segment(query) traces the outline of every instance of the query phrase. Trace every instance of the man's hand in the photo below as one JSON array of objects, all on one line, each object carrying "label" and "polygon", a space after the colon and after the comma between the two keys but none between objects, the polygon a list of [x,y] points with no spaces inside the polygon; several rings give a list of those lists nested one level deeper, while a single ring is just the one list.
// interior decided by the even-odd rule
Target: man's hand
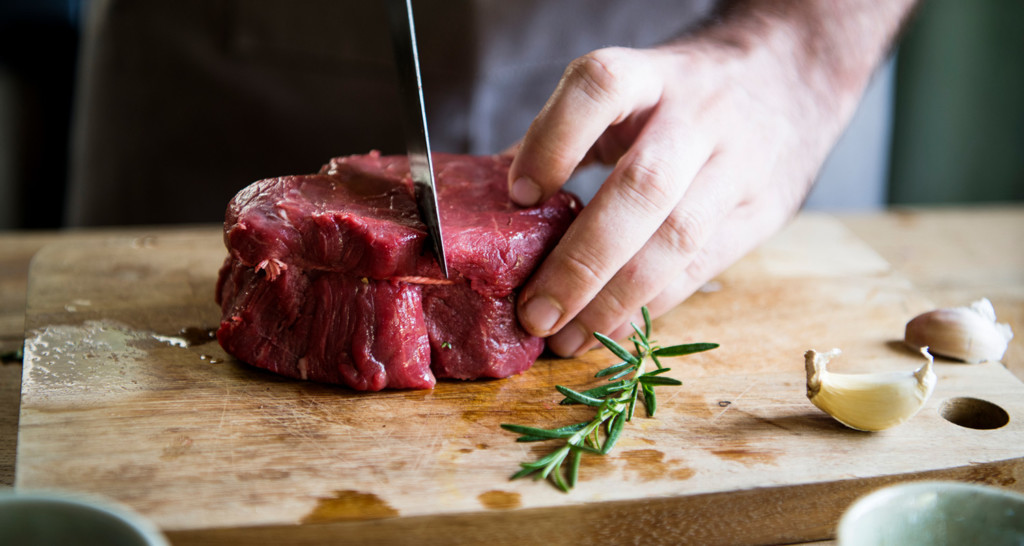
[{"label": "man's hand", "polygon": [[521,292],[517,308],[522,325],[534,335],[549,336],[548,347],[561,356],[580,354],[592,345],[591,331],[625,335],[643,304],[656,316],[672,308],[783,225],[800,206],[824,160],[851,116],[875,67],[882,60],[914,2],[862,0],[771,0],[732,3],[714,22],[690,36],[652,50],[613,48],[595,51],[573,62],[522,141],[510,171],[510,196],[521,205],[533,205],[557,191],[577,167],[593,160],[616,165],[610,176]]}]

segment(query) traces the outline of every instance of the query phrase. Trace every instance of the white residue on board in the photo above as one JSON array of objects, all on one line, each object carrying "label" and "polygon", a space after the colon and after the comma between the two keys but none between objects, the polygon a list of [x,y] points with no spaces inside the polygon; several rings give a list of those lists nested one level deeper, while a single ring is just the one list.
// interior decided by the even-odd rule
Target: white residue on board
[{"label": "white residue on board", "polygon": [[70,313],[76,312],[82,307],[87,307],[92,305],[91,300],[81,299],[75,299],[70,302],[64,306],[65,310]]},{"label": "white residue on board", "polygon": [[151,337],[156,340],[167,344],[173,346],[177,347],[186,348],[189,346],[189,342],[185,339],[179,337],[165,336],[157,334],[151,334]]},{"label": "white residue on board", "polygon": [[116,383],[103,378],[124,377],[130,373],[131,363],[144,360],[148,354],[134,343],[150,336],[147,332],[140,332],[116,321],[102,320],[98,321],[87,321],[80,325],[50,325],[27,333],[24,351],[23,392],[33,392],[34,384],[44,385],[50,389],[72,389]]}]

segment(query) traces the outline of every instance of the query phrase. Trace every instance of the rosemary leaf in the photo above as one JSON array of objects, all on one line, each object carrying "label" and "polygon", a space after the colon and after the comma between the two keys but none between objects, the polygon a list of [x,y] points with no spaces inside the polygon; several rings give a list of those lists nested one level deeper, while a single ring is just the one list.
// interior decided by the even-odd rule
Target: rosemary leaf
[{"label": "rosemary leaf", "polygon": [[569,427],[563,427],[560,429],[543,429],[520,425],[504,423],[500,425],[503,429],[520,434],[525,436],[536,437],[547,439],[561,439],[571,437],[575,431],[571,431],[563,430]]},{"label": "rosemary leaf", "polygon": [[632,420],[635,410],[636,401],[637,399],[638,385],[634,385],[629,399],[628,409],[626,415],[626,420],[628,421]]},{"label": "rosemary leaf", "polygon": [[561,385],[556,385],[556,389],[567,398],[579,403],[595,407],[601,406],[605,401],[601,399],[583,394]]},{"label": "rosemary leaf", "polygon": [[570,461],[570,465],[568,475],[568,484],[569,488],[574,487],[578,480],[579,469],[583,452],[581,449],[573,449]]},{"label": "rosemary leaf", "polygon": [[651,353],[655,356],[666,357],[681,356],[709,350],[719,347],[718,343],[690,343],[692,344],[675,345],[675,346],[657,348]]},{"label": "rosemary leaf", "polygon": [[638,379],[641,384],[646,385],[668,385],[677,386],[682,385],[682,382],[676,379],[670,377],[647,375],[641,375]]},{"label": "rosemary leaf", "polygon": [[552,476],[554,482],[558,488],[564,492],[568,492],[570,488],[566,482],[563,475],[559,465],[559,467],[554,469]]},{"label": "rosemary leaf", "polygon": [[642,310],[642,314],[644,321],[644,327],[645,337],[649,339],[652,334],[652,323],[649,311],[647,307],[643,305]]},{"label": "rosemary leaf", "polygon": [[642,387],[644,398],[643,398],[647,411],[648,417],[653,417],[655,413],[657,406],[655,393],[652,385],[643,384]]},{"label": "rosemary leaf", "polygon": [[[605,397],[613,393],[628,389],[632,386],[632,383],[628,381],[618,381],[620,382],[608,383],[582,392],[581,394],[592,397]],[[567,398],[560,402],[561,405],[569,405],[577,403]]]},{"label": "rosemary leaf", "polygon": [[640,329],[635,323],[629,323],[637,335],[637,342],[642,346],[649,347],[649,344],[647,342],[647,335],[643,332]]},{"label": "rosemary leaf", "polygon": [[560,463],[559,458],[560,455],[564,448],[554,451],[532,463],[535,469],[542,470],[542,471],[550,467],[554,464]]},{"label": "rosemary leaf", "polygon": [[[537,478],[538,479],[542,479],[548,477],[552,471],[558,469],[561,465],[569,451],[570,447],[567,445],[549,455],[550,460],[541,471]],[[561,473],[556,472],[556,476]]]},{"label": "rosemary leaf", "polygon": [[639,363],[639,358],[631,354],[623,347],[613,340],[602,334],[595,332],[594,337],[619,358],[634,364]]},{"label": "rosemary leaf", "polygon": [[624,361],[615,365],[611,366],[600,371],[593,377],[597,378],[606,376],[618,372],[623,369],[634,365],[633,363]]},{"label": "rosemary leaf", "polygon": [[520,463],[523,468],[510,477],[511,480],[513,480],[525,477],[531,474],[537,469],[527,465],[524,463]]},{"label": "rosemary leaf", "polygon": [[[587,421],[555,429],[550,429],[549,432],[558,433],[557,438],[568,438],[588,425]],[[520,442],[528,442],[545,441],[553,438],[550,436],[543,436],[523,435],[515,441]]]},{"label": "rosemary leaf", "polygon": [[608,379],[609,381],[613,381],[618,380],[636,371],[635,368],[629,368],[631,369],[624,370]]},{"label": "rosemary leaf", "polygon": [[601,454],[607,454],[614,446],[622,432],[625,421],[624,415],[620,413],[614,417],[612,419],[609,423],[608,433],[603,448],[602,446]]}]

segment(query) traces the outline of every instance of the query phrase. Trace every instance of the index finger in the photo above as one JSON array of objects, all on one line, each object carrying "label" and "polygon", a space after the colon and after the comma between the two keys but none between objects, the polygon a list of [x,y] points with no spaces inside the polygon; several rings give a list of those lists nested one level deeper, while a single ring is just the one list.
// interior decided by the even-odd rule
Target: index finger
[{"label": "index finger", "polygon": [[577,59],[568,66],[555,91],[529,128],[514,159],[509,171],[509,190],[511,199],[521,206],[533,206],[554,194],[568,179],[595,143],[608,128],[623,121],[632,113],[649,108],[656,103],[661,92],[660,78],[646,55],[625,48],[609,48],[595,51]]},{"label": "index finger", "polygon": [[[579,313],[623,266],[647,243],[682,197],[695,175],[711,154],[710,141],[693,132],[679,131],[673,123],[666,121],[646,127],[632,149],[624,155],[595,197],[581,212],[564,236],[523,288],[519,296],[519,319],[524,328],[535,335],[547,336],[558,331]],[[628,302],[619,302],[620,308]]]}]

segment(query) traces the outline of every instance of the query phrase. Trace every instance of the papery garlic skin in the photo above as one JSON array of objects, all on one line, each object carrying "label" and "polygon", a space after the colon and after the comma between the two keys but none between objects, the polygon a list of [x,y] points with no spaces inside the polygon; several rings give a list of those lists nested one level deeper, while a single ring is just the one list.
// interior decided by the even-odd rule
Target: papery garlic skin
[{"label": "papery garlic skin", "polygon": [[932,354],[972,363],[1001,360],[1013,335],[1009,324],[997,323],[994,308],[988,299],[983,298],[973,303],[968,307],[960,307],[936,309],[919,315],[907,323],[904,341],[910,348],[919,349],[926,346]]},{"label": "papery garlic skin", "polygon": [[807,396],[814,405],[848,427],[864,431],[878,431],[893,427],[908,420],[919,412],[933,392],[937,379],[932,367],[932,357],[926,350],[921,351],[928,359],[918,370],[856,374],[844,374],[828,372],[826,368],[827,362],[841,353],[837,348],[824,354],[811,350],[805,352],[805,363],[807,374]]}]

